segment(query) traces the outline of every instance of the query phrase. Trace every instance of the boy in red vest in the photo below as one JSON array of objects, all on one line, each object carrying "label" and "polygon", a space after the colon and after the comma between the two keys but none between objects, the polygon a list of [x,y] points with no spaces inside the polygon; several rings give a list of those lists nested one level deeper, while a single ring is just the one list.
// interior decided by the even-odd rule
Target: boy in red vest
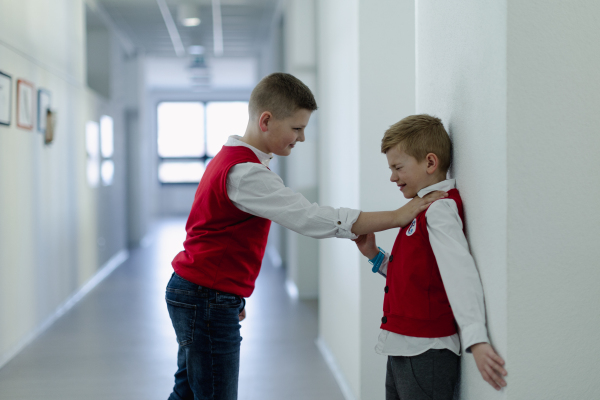
[{"label": "boy in red vest", "polygon": [[453,179],[445,179],[451,161],[452,147],[450,139],[440,119],[427,115],[412,115],[393,125],[385,132],[381,148],[392,172],[390,180],[398,186],[406,198],[421,198],[433,191],[448,191],[448,197],[433,203],[407,226],[401,229],[390,254],[376,246],[374,234],[361,235],[356,241],[358,248],[373,265],[373,270],[386,277],[382,324],[376,352],[388,356],[386,380],[386,400],[452,399],[459,374],[461,350],[473,353],[478,368],[484,380],[498,390],[506,385],[504,363],[489,343],[486,326],[483,292],[478,273],[464,234],[462,201]]},{"label": "boy in red vest", "polygon": [[383,212],[366,212],[345,208],[322,207],[285,187],[280,177],[267,168],[273,155],[287,156],[298,142],[304,142],[304,130],[317,105],[311,91],[299,80],[289,74],[277,73],[265,77],[251,93],[249,104],[249,120],[244,137],[232,136],[207,167],[198,187],[186,227],[187,235],[183,250],[173,260],[174,273],[166,288],[166,302],[179,344],[178,367],[170,400],[230,400],[237,399],[240,347],[240,323],[246,315],[244,298],[251,295],[262,262],[271,220],[301,234],[316,238],[336,237],[354,239],[359,235],[406,225],[434,200],[446,196],[445,192],[436,192],[424,199],[417,198],[398,210]]}]

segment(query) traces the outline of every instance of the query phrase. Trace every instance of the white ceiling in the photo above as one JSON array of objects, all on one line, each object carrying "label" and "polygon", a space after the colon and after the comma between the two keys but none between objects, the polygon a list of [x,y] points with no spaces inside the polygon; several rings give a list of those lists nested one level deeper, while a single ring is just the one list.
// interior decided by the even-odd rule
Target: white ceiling
[{"label": "white ceiling", "polygon": [[[210,69],[209,86],[204,86],[204,90],[210,89],[214,91],[235,89],[240,90],[250,90],[256,85],[257,75],[257,63],[255,58],[234,58],[220,57],[218,58],[208,58],[207,63]],[[193,88],[192,81],[193,72],[189,67],[190,61],[186,58],[164,57],[145,57],[145,81],[149,90],[188,90]]]},{"label": "white ceiling", "polygon": [[[267,41],[271,25],[279,0],[221,0],[221,7],[223,31],[224,57],[256,57],[263,45]],[[136,48],[142,49],[149,56],[170,57],[175,56],[175,51],[156,0],[97,0],[103,7],[120,30],[130,38]],[[192,45],[204,45],[207,56],[213,54],[212,0],[196,0],[200,7],[202,23],[197,27],[185,27],[178,24],[178,30],[185,48]],[[177,14],[177,6],[181,0],[165,0],[174,18]]]}]

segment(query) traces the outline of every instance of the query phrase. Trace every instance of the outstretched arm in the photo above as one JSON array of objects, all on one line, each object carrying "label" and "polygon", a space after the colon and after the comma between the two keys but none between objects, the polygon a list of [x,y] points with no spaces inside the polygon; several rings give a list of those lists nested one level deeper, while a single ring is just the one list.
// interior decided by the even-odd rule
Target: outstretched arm
[{"label": "outstretched arm", "polygon": [[356,235],[360,235],[387,230],[392,228],[403,227],[407,225],[419,214],[425,210],[433,202],[439,199],[447,197],[447,193],[442,191],[436,191],[430,193],[422,198],[416,197],[400,208],[393,211],[371,212],[361,212],[357,220],[352,226],[352,232]]},{"label": "outstretched arm", "polygon": [[[227,190],[229,198],[238,209],[253,215],[268,219],[305,236],[316,238],[327,238],[331,237],[346,238],[356,238],[356,233],[360,234],[384,230],[404,225],[408,223],[431,202],[439,198],[446,196],[445,192],[436,192],[427,196],[423,199],[415,199],[408,203],[400,209],[394,211],[367,213],[362,213],[358,210],[346,208],[336,208],[324,206],[309,202],[303,195],[286,187],[280,177],[261,164],[251,163],[236,164],[229,172],[227,180]],[[358,232],[353,232],[355,226]]]}]

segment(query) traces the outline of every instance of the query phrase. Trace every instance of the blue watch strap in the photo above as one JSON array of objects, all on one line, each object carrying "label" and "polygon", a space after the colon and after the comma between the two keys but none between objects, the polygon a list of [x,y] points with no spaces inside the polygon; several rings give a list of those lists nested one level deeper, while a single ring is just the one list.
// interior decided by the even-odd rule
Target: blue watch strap
[{"label": "blue watch strap", "polygon": [[385,257],[385,251],[380,247],[378,247],[379,251],[379,253],[372,259],[368,260],[370,264],[374,265],[373,266],[372,271],[373,273],[377,273]]}]

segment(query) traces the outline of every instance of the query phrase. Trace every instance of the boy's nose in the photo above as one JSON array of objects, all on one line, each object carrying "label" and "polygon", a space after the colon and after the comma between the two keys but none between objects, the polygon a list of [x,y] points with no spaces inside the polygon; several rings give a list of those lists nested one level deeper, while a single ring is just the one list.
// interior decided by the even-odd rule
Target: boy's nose
[{"label": "boy's nose", "polygon": [[305,141],[305,137],[304,132],[300,132],[298,136],[297,142],[298,141],[303,142]]}]

